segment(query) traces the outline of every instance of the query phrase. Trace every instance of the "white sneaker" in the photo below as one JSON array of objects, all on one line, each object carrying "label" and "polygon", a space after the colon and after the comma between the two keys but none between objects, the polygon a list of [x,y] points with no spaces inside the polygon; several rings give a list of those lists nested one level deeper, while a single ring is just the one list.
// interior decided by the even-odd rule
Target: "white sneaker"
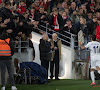
[{"label": "white sneaker", "polygon": [[12,86],[11,89],[12,90],[17,90],[16,86]]},{"label": "white sneaker", "polygon": [[4,85],[1,89],[1,90],[5,90],[5,86]]}]

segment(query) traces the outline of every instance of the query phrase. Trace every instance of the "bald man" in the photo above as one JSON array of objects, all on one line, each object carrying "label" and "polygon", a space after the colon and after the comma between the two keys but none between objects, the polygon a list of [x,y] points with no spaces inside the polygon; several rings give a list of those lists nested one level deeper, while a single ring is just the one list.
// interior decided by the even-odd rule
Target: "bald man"
[{"label": "bald man", "polygon": [[57,38],[58,36],[55,32],[52,36],[52,40],[51,38],[50,42],[53,49],[52,50],[52,55],[50,63],[50,71],[51,75],[50,78],[52,79],[54,77],[53,73],[54,67],[54,63],[55,65],[55,80],[61,80],[58,78],[59,72],[59,60],[61,60],[61,45],[62,43],[60,42],[62,41]]}]

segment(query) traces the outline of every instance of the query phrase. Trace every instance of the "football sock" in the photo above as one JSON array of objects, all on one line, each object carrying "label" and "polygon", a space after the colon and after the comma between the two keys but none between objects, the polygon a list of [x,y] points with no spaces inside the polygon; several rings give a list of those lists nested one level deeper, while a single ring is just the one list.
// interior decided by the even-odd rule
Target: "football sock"
[{"label": "football sock", "polygon": [[94,71],[92,71],[90,72],[91,78],[93,83],[95,83],[95,80]]}]

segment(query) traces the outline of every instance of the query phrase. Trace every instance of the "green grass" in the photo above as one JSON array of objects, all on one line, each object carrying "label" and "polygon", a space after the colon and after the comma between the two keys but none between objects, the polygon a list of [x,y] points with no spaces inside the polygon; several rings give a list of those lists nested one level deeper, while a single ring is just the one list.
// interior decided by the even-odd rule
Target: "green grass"
[{"label": "green grass", "polygon": [[[59,81],[55,80],[51,80],[53,81],[50,81],[50,83],[41,85],[16,85],[18,89],[19,90],[58,90],[56,89],[61,90],[100,90],[100,87],[96,87],[90,86],[91,80],[57,80]],[[11,90],[9,85],[7,85],[7,89],[5,90]]]}]

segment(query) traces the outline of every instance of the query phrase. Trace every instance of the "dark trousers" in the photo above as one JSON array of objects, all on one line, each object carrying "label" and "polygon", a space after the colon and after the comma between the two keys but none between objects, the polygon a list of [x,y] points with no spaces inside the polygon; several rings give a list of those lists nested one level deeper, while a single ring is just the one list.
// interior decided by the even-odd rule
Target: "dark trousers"
[{"label": "dark trousers", "polygon": [[1,82],[2,86],[6,86],[5,79],[6,68],[7,68],[10,80],[12,86],[14,86],[15,85],[14,80],[12,68],[12,60],[0,60],[0,64],[1,74]]},{"label": "dark trousers", "polygon": [[59,59],[56,59],[50,62],[50,71],[51,75],[50,78],[53,78],[54,76],[53,77],[54,65],[55,65],[55,79],[58,79],[59,71]]},{"label": "dark trousers", "polygon": [[43,60],[41,60],[41,66],[43,66],[47,71],[47,80],[48,78],[48,71],[49,65],[49,61]]}]

